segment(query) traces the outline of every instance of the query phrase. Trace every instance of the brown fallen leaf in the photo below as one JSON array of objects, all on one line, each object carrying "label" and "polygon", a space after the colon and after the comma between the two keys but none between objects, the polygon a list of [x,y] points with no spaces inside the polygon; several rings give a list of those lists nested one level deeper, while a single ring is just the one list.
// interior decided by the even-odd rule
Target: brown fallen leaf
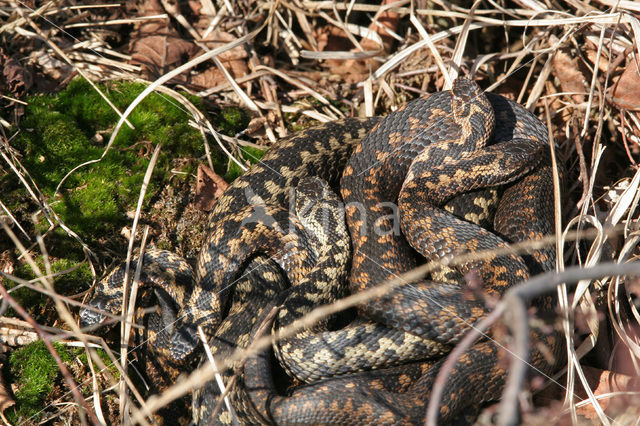
[{"label": "brown fallen leaf", "polygon": [[189,0],[185,2],[180,2],[181,7],[185,9],[182,14],[190,16],[190,24],[196,29],[199,34],[204,34],[209,29],[212,20],[216,13],[216,8],[214,3],[210,2],[203,2],[199,0]]},{"label": "brown fallen leaf", "polygon": [[640,64],[637,55],[633,55],[633,60],[628,63],[622,74],[614,85],[612,93],[610,91],[609,101],[619,108],[634,111],[640,110],[640,72],[639,74]]},{"label": "brown fallen leaf", "polygon": [[131,63],[141,65],[146,76],[154,79],[164,74],[182,64],[199,49],[192,43],[174,35],[168,34],[157,34],[138,38],[132,41],[131,46]]},{"label": "brown fallen leaf", "polygon": [[[225,83],[228,81],[220,69],[219,69],[214,65],[194,75],[189,76],[188,83],[193,86],[194,89],[201,90],[217,86]],[[247,65],[244,60],[235,60],[231,61],[221,62],[225,68],[234,79],[246,75],[248,71]]]},{"label": "brown fallen leaf", "polygon": [[586,50],[586,58],[590,61],[592,65],[597,65],[600,72],[605,73],[607,72],[609,66],[609,62],[606,55],[600,54],[598,57],[598,46],[590,41],[588,39],[585,44]]},{"label": "brown fallen leaf", "polygon": [[[382,46],[373,40],[366,38],[362,38],[360,45],[364,51],[372,51],[379,50],[387,53],[392,49],[394,40],[387,31],[396,32],[399,21],[399,17],[398,13],[387,10],[379,15],[376,20],[369,25],[369,29],[376,32],[380,37],[382,41]],[[377,69],[381,63],[373,59],[349,59],[345,60],[333,59],[329,59],[324,62],[331,70],[335,74],[345,75],[347,81],[359,81],[371,71]],[[319,51],[345,50],[352,45],[342,30],[332,26],[328,31],[325,27],[317,36]],[[382,5],[392,4],[394,0],[383,0]],[[354,53],[360,49],[351,48]]]},{"label": "brown fallen leaf", "polygon": [[6,85],[6,89],[14,96],[20,98],[32,87],[33,79],[31,72],[12,57],[8,56],[1,51],[0,52],[0,68],[2,68],[2,74],[4,78],[4,85]]},{"label": "brown fallen leaf", "polygon": [[[235,79],[248,74],[248,67],[246,59],[249,55],[242,45],[237,47],[222,53],[217,57],[231,76]],[[212,66],[199,73],[194,74],[189,78],[189,82],[201,89],[211,88],[227,82],[227,80],[222,72],[214,64]],[[208,48],[212,50],[234,41],[236,37],[229,33],[220,30],[216,30],[207,35],[202,41]]]},{"label": "brown fallen leaf", "polygon": [[206,165],[200,164],[198,168],[197,175],[196,191],[194,199],[194,203],[197,208],[203,211],[210,211],[218,197],[224,192],[228,186],[228,184],[222,177],[217,174]]},{"label": "brown fallen leaf", "polygon": [[10,250],[6,250],[0,253],[0,271],[1,271],[7,274],[12,274],[15,268],[16,264],[11,251]]},{"label": "brown fallen leaf", "polygon": [[[399,14],[390,10],[387,10],[380,14],[376,20],[377,24],[373,23],[368,28],[377,32],[381,39],[383,44],[383,50],[386,52],[390,52],[393,46],[394,38],[386,31],[396,32],[399,24]],[[372,50],[380,48],[372,39],[364,38],[361,43],[361,46],[366,50]],[[388,5],[394,3],[396,0],[383,0],[382,6]]]},{"label": "brown fallen leaf", "polygon": [[[584,75],[581,71],[581,67],[575,54],[571,54],[571,50],[568,46],[557,50],[553,58],[553,74],[559,81],[563,92],[572,93],[571,97],[576,104],[582,104],[585,100],[585,94],[588,88],[586,79]],[[552,36],[550,42],[555,43],[557,39]]]},{"label": "brown fallen leaf", "polygon": [[[598,400],[600,405],[604,411],[610,407],[620,407],[628,404],[629,396],[624,394],[627,392],[638,392],[640,389],[640,378],[622,374],[587,366],[581,366],[590,388],[596,397],[604,396]],[[559,386],[550,387],[540,394],[535,397],[538,402],[561,400],[564,395],[564,390]],[[591,403],[582,403],[577,408],[577,413],[587,419],[597,419],[598,416]],[[576,396],[576,403],[587,400],[587,396],[579,380],[576,380],[576,386],[574,391]],[[566,376],[557,380],[557,383],[566,383]]]},{"label": "brown fallen leaf", "polygon": [[[237,37],[229,33],[219,30],[215,30],[207,35],[206,37],[201,40],[209,49],[213,50],[236,40]],[[248,58],[248,52],[241,45],[233,48],[218,55],[217,58],[222,62]]]},{"label": "brown fallen leaf", "polygon": [[[145,21],[137,27],[132,35],[130,44],[131,64],[142,65],[143,73],[146,78],[155,79],[187,61],[199,51],[198,47],[193,43],[183,38],[172,25],[170,19]],[[139,15],[144,16],[157,15],[165,12],[161,4],[156,0],[145,0],[140,7]],[[185,83],[185,76],[178,76],[173,81]]]},{"label": "brown fallen leaf", "polygon": [[351,47],[351,43],[344,33],[343,29],[330,25],[325,25],[317,28],[315,32],[315,37],[319,51],[343,51],[348,49]]},{"label": "brown fallen leaf", "polygon": [[0,375],[0,412],[3,413],[8,408],[15,405],[15,401],[11,398],[10,394],[6,389],[6,385],[5,387],[4,381]]},{"label": "brown fallen leaf", "polygon": [[[3,376],[0,373],[0,413],[4,419],[4,411],[11,406],[15,405],[15,402],[11,396],[11,393],[7,390],[7,386],[5,384]],[[0,351],[3,355],[4,359],[4,354],[9,349],[4,345],[0,343]],[[2,371],[4,362],[0,362],[0,371]]]},{"label": "brown fallen leaf", "polygon": [[[605,395],[616,392],[637,391],[640,389],[640,380],[639,378],[604,370],[588,367],[582,367],[585,373],[595,396]],[[619,395],[608,398],[603,398],[599,399],[600,404],[603,409],[607,409],[610,405],[615,404],[622,402],[618,399],[625,399],[625,395]],[[578,408],[578,413],[588,418],[597,418],[597,414],[591,404],[588,404]],[[586,399],[586,394],[580,388],[579,395]]]}]

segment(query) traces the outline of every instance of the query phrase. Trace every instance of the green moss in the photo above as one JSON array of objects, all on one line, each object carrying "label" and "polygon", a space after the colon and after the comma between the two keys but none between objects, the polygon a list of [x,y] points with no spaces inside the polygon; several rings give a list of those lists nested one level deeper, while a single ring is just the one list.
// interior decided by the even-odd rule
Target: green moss
[{"label": "green moss", "polygon": [[[250,147],[241,147],[240,149],[242,157],[247,160],[252,164],[257,163],[263,156],[265,151],[256,148]],[[242,174],[242,171],[239,167],[235,162],[230,162],[228,170],[225,176],[224,176],[227,181],[232,181]]]},{"label": "green moss", "polygon": [[[20,424],[27,419],[31,421],[37,420],[48,396],[53,390],[55,385],[62,382],[59,368],[43,341],[36,341],[14,352],[9,359],[9,368],[13,381],[17,388],[15,392],[16,405],[5,412],[13,424]],[[62,361],[72,370],[74,366],[71,362],[77,358],[84,366],[88,365],[87,352],[80,348],[70,348],[54,341],[53,345]],[[105,351],[98,349],[97,353],[107,367],[114,378],[119,378],[119,372]],[[85,390],[90,393],[90,387]]]},{"label": "green moss", "polygon": [[[3,285],[11,291],[12,297],[32,315],[37,320],[41,320],[44,308],[49,298],[41,293],[25,287],[21,287],[13,290],[18,284],[3,278]],[[53,278],[53,282],[56,292],[63,294],[69,294],[78,292],[79,286],[89,284],[92,279],[91,271],[88,265],[85,261],[72,271],[57,276]],[[53,273],[57,273],[69,270],[78,265],[79,259],[73,259],[61,258],[51,263],[51,269]],[[14,275],[26,280],[31,280],[37,276],[28,264],[22,264],[14,270]],[[36,261],[36,262],[41,271],[45,274],[44,262],[41,256]],[[14,308],[9,308],[6,315],[11,316],[15,316]]]},{"label": "green moss", "polygon": [[[98,355],[102,361],[108,368],[110,373],[115,379],[119,379],[120,375],[119,371],[107,354],[104,350],[100,349],[95,349]],[[83,350],[78,353],[78,358],[82,364],[88,366],[88,356],[86,351]]]},{"label": "green moss", "polygon": [[[43,401],[52,390],[59,373],[59,368],[43,341],[36,341],[14,352],[9,359],[9,367],[17,389],[15,393],[16,406],[7,411],[8,417],[14,424],[37,415],[43,409]],[[63,362],[70,363],[75,354],[60,343],[52,343]]]},{"label": "green moss", "polygon": [[221,110],[216,114],[214,116],[213,124],[216,128],[219,131],[230,136],[234,136],[238,133],[247,128],[250,120],[250,115],[246,110],[236,107],[228,107]]},{"label": "green moss", "polygon": [[[234,136],[247,128],[250,118],[248,111],[237,107],[228,107],[213,112],[212,123],[217,131],[230,136]],[[226,181],[230,182],[242,174],[241,169],[232,161],[225,156],[219,156],[213,159],[215,171],[219,174],[224,177]],[[261,158],[263,151],[253,149],[258,157]],[[252,161],[252,155],[247,155],[246,158],[254,164],[258,160]],[[243,157],[249,151],[245,151],[245,148],[241,148]]]},{"label": "green moss", "polygon": [[[60,218],[86,241],[95,242],[100,236],[112,234],[128,220],[124,214],[135,207],[143,177],[149,162],[154,146],[162,142],[163,146],[145,201],[154,196],[164,184],[173,158],[182,157],[196,158],[204,153],[200,133],[188,126],[189,115],[172,99],[152,93],[127,117],[136,129],[124,125],[107,155],[99,162],[82,167],[68,178],[55,199],[49,199]],[[21,126],[22,130],[13,144],[23,154],[23,164],[46,196],[52,197],[59,182],[72,169],[85,161],[100,159],[112,129],[118,119],[116,112],[82,79],[76,79],[64,90],[56,94],[30,98]],[[117,82],[100,87],[122,112],[146,86],[141,84]],[[0,176],[0,186],[14,177],[10,175]],[[191,97],[191,101],[201,107],[199,99]],[[11,200],[20,200],[22,191]],[[100,142],[94,138],[97,134],[104,138]],[[15,191],[21,191],[20,187],[14,185]]]}]

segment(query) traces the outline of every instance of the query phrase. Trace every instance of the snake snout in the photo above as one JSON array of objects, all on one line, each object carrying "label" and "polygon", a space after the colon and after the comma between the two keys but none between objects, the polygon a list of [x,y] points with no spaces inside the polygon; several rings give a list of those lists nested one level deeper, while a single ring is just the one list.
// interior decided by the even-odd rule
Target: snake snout
[{"label": "snake snout", "polygon": [[105,321],[107,317],[103,312],[107,312],[109,305],[109,300],[105,298],[101,297],[96,297],[87,305],[91,308],[85,307],[82,308],[79,315],[81,327],[89,327],[101,324]]},{"label": "snake snout", "polygon": [[199,343],[196,330],[195,325],[183,323],[177,326],[176,332],[172,334],[170,348],[171,359],[179,363],[185,362],[193,354]]}]

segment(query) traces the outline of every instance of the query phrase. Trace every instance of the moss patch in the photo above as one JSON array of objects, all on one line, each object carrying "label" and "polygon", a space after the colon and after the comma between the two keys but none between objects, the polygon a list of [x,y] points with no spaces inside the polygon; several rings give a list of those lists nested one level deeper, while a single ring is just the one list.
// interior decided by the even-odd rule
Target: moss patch
[{"label": "moss patch", "polygon": [[[250,147],[241,147],[240,150],[243,159],[247,160],[252,164],[257,163],[263,156],[265,151],[256,148]],[[224,176],[227,181],[231,181],[235,179],[242,174],[242,170],[241,170],[234,161],[229,164],[228,170],[225,176]]]},{"label": "moss patch", "polygon": [[[236,107],[228,107],[213,112],[213,116],[212,123],[216,129],[218,131],[229,136],[234,136],[247,128],[250,120],[250,115],[246,110]],[[225,168],[221,168],[216,164],[216,172],[224,177],[226,181],[231,182],[241,175],[242,171],[235,162],[228,160]],[[240,153],[241,159],[247,160],[253,165],[261,159],[265,151],[251,147],[240,147]]]},{"label": "moss patch", "polygon": [[[191,114],[169,96],[153,93],[146,97],[127,118],[136,129],[123,125],[112,147],[100,161],[82,166],[70,174],[56,194],[56,187],[70,171],[83,163],[101,158],[119,116],[87,82],[79,78],[70,82],[65,89],[57,93],[28,98],[17,136],[10,141],[17,157],[28,173],[27,181],[38,188],[60,219],[95,251],[122,251],[122,239],[118,237],[120,230],[132,221],[126,213],[135,210],[143,178],[155,146],[162,143],[162,149],[145,197],[143,209],[148,211],[150,203],[174,182],[192,178],[205,153],[201,133],[188,125]],[[40,212],[31,228],[32,214],[41,210],[11,169],[0,167],[0,186],[4,203],[31,235],[46,232],[45,240],[55,273],[84,261],[84,255],[80,244],[59,227],[53,228]],[[120,111],[124,111],[146,86],[138,83],[112,82],[98,86]],[[229,134],[236,134],[248,124],[249,114],[240,108],[228,108],[215,113],[216,125]],[[83,289],[78,284],[86,285],[92,279],[85,264],[81,269],[54,279],[56,290],[63,294],[70,294]],[[26,288],[20,288],[12,294],[37,319],[42,319],[47,298]],[[227,156],[213,151],[215,170],[228,177],[235,177],[240,173],[229,169]],[[33,279],[35,275],[29,266],[17,266],[14,275],[24,279]],[[13,243],[0,232],[0,251],[13,249]],[[204,111],[200,98],[188,96],[192,104]],[[6,287],[16,287],[15,283],[4,281]],[[261,152],[253,152],[253,157],[261,156]]]},{"label": "moss patch", "polygon": [[[16,422],[25,420],[37,415],[43,410],[43,401],[52,392],[56,380],[59,374],[59,369],[54,359],[42,341],[36,341],[14,352],[9,358],[10,371],[14,378],[17,389],[15,393],[16,406],[11,408],[7,413],[10,420]],[[61,344],[55,342],[53,345],[63,362],[68,363],[73,359],[73,353]]]},{"label": "moss patch", "polygon": [[[9,359],[9,371],[16,387],[15,394],[16,405],[5,412],[12,424],[35,423],[46,410],[46,404],[47,398],[54,398],[58,395],[66,393],[68,389],[62,378],[59,368],[43,341],[36,341],[13,352]],[[67,366],[71,372],[77,376],[76,381],[79,385],[87,377],[88,369],[78,368],[78,363],[71,362],[77,358],[84,366],[88,366],[86,351],[80,348],[70,348],[54,341],[53,346],[61,359]],[[104,350],[97,349],[97,353],[115,378],[119,378],[119,373]],[[85,391],[85,395],[91,393],[91,386],[80,386]]]},{"label": "moss patch", "polygon": [[[171,165],[171,158],[182,157],[197,158],[204,153],[202,141],[198,132],[188,126],[189,115],[173,100],[155,93],[148,96],[128,117],[135,129],[123,126],[113,146],[101,161],[80,168],[67,179],[55,199],[50,199],[53,208],[63,221],[88,241],[99,235],[113,232],[127,220],[124,213],[135,206],[144,174],[148,165],[154,146],[162,142],[163,148],[146,196],[147,201],[156,193]],[[14,145],[23,154],[23,164],[45,195],[51,197],[62,178],[75,167],[84,162],[99,159],[103,153],[113,126],[118,120],[117,114],[83,79],[76,79],[64,90],[56,94],[30,98],[21,126],[22,130]],[[100,87],[122,112],[145,87],[141,84],[119,82]],[[192,102],[199,106],[198,99],[192,98]],[[16,184],[15,189],[20,192],[22,188]]]},{"label": "moss patch", "polygon": [[246,110],[236,107],[228,107],[220,110],[214,114],[213,122],[212,123],[218,131],[230,136],[234,136],[248,127],[250,116]]},{"label": "moss patch", "polygon": [[[76,266],[76,268],[70,271],[53,278],[53,282],[56,292],[63,294],[70,294],[76,292],[81,284],[89,284],[92,280],[91,272],[87,263],[77,264],[82,259],[72,259],[61,258],[51,262],[51,267],[52,273],[58,273],[69,270]],[[45,321],[45,308],[50,298],[41,293],[25,287],[20,287],[11,292],[12,297],[22,306],[38,321]],[[31,280],[37,276],[28,264],[23,264],[14,271],[15,275],[26,280]],[[18,284],[7,279],[2,279],[3,285],[10,290],[18,286]],[[41,256],[36,261],[36,262],[41,271],[45,274],[44,262]],[[6,314],[8,316],[16,316],[13,308],[9,307]]]},{"label": "moss patch", "polygon": [[[112,361],[104,350],[100,349],[95,349],[98,355],[102,361],[106,366],[108,368],[111,375],[114,379],[120,379],[120,373],[116,366],[114,365]],[[88,356],[86,351],[82,350],[78,355],[78,358],[83,365],[88,366]]]},{"label": "moss patch", "polygon": [[[102,236],[111,235],[129,221],[124,212],[134,210],[139,195],[141,184],[155,145],[163,144],[145,199],[145,203],[157,195],[162,187],[168,184],[169,171],[177,167],[182,173],[175,175],[179,180],[195,172],[197,163],[204,153],[203,141],[199,132],[188,125],[190,115],[174,100],[164,95],[153,93],[146,97],[127,118],[136,129],[123,125],[113,145],[101,161],[81,167],[68,177],[56,195],[55,190],[62,178],[78,165],[101,157],[119,116],[85,80],[76,78],[60,93],[29,98],[19,133],[12,144],[21,155],[21,162],[61,219],[90,244],[99,243]],[[12,173],[0,173],[0,187],[6,188],[3,201],[15,215],[24,220],[33,210],[28,193]],[[213,112],[214,126],[225,134],[234,135],[247,127],[250,117],[247,111],[236,107],[230,107]],[[99,86],[121,112],[146,88],[141,83],[113,82]],[[241,173],[223,154],[213,151],[215,170],[231,181]],[[253,149],[242,149],[248,159],[259,159],[263,152]],[[190,96],[190,101],[203,110],[200,99]],[[49,225],[41,216],[40,231],[48,229]]]},{"label": "moss patch", "polygon": [[[164,95],[153,93],[146,97],[127,118],[136,129],[123,125],[112,147],[100,161],[80,167],[67,178],[56,194],[56,189],[63,177],[80,164],[101,158],[119,116],[87,82],[78,77],[59,93],[28,98],[19,131],[12,142],[21,163],[61,220],[93,248],[102,247],[118,251],[122,248],[115,242],[120,229],[131,221],[126,213],[135,210],[143,178],[155,147],[162,142],[162,149],[145,197],[143,209],[147,210],[151,201],[173,182],[192,177],[204,154],[203,142],[199,132],[188,125],[190,116],[178,102]],[[9,169],[0,169],[0,186],[3,190],[3,202],[20,222],[28,225],[34,212],[40,210],[24,186]],[[80,245],[60,228],[50,229],[50,223],[40,213],[34,225],[40,233],[48,232],[45,241],[52,259],[61,258],[78,262],[85,258]],[[144,84],[125,82],[114,82],[98,86],[121,112],[146,88]],[[245,110],[233,107],[220,110],[212,114],[216,127],[228,134],[236,134],[247,127],[250,116]],[[212,154],[216,171],[230,180],[241,174],[237,167],[230,167],[228,158],[214,150]],[[28,267],[20,267],[15,275],[27,279],[35,277]],[[249,158],[261,158],[262,151],[248,149],[242,152]],[[0,235],[0,248],[11,248],[13,244]],[[191,102],[202,110],[203,106],[199,98],[188,96]],[[20,290],[27,297],[33,297],[32,291]]]}]

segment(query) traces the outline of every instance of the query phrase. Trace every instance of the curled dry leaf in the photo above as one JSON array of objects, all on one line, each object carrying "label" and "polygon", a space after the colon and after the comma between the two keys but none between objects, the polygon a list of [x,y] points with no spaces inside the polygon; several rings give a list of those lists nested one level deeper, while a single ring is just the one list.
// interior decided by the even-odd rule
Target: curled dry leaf
[{"label": "curled dry leaf", "polygon": [[[222,71],[217,68],[213,65],[205,70],[190,77],[189,82],[193,87],[199,90],[207,89],[213,87],[226,83],[227,80]],[[225,68],[234,79],[246,75],[248,70],[247,66],[245,61],[236,60],[222,63]]]},{"label": "curled dry leaf", "polygon": [[[202,41],[208,48],[212,50],[223,46],[236,40],[236,37],[229,33],[220,30],[216,30],[207,35]],[[241,46],[237,46],[218,55],[218,59],[222,62],[244,59],[248,57],[246,50]]]},{"label": "curled dry leaf", "polygon": [[21,97],[31,88],[33,81],[32,75],[30,71],[19,63],[16,59],[8,56],[2,52],[0,52],[0,68],[2,68],[2,74],[4,78],[4,84],[11,94],[16,97]]},{"label": "curled dry leaf", "polygon": [[204,2],[197,0],[189,0],[185,2],[181,2],[181,5],[184,9],[184,14],[190,16],[190,23],[197,31],[201,35],[210,29],[212,21],[216,14],[216,9],[215,2]]},{"label": "curled dry leaf", "polygon": [[[7,389],[2,374],[0,374],[0,413],[4,413],[6,409],[14,405],[15,405],[15,401],[12,399],[11,394]],[[0,358],[0,371],[2,371],[5,358],[6,358],[5,354],[8,352],[9,348],[0,342],[0,354],[2,354]]]},{"label": "curled dry leaf", "polygon": [[[622,374],[587,366],[581,366],[589,386],[594,395],[598,398],[599,403],[603,410],[610,409],[612,416],[621,411],[620,408],[630,403],[629,398],[633,399],[632,393],[640,391],[640,378]],[[582,386],[581,382],[577,379],[575,391],[575,401],[578,405],[577,410],[577,414],[587,419],[597,419],[598,416],[593,406],[589,401],[587,395]],[[559,386],[550,386],[535,396],[539,403],[555,401],[561,400],[564,394],[564,389]],[[557,380],[557,383],[566,383],[566,375]]]},{"label": "curled dry leaf", "polygon": [[586,46],[586,55],[587,59],[592,63],[590,64],[597,65],[600,73],[606,73],[609,66],[609,62],[606,56],[600,55],[598,58],[598,48],[596,44],[587,41]]},{"label": "curled dry leaf", "polygon": [[[142,66],[145,77],[154,79],[181,65],[194,55],[199,50],[195,44],[182,38],[172,25],[169,19],[160,20],[144,21],[132,35],[130,45],[131,63]],[[140,14],[144,16],[154,15],[165,13],[161,4],[156,0],[147,0],[142,4]],[[184,83],[185,78],[180,76],[174,79]]]},{"label": "curled dry leaf", "polygon": [[352,46],[349,40],[345,35],[343,30],[332,25],[325,25],[317,29],[315,33],[315,37],[319,51],[340,51],[349,49]]},{"label": "curled dry leaf", "polygon": [[[595,396],[605,395],[613,393],[632,391],[638,391],[640,388],[640,380],[639,378],[621,374],[606,370],[602,370],[585,366],[583,369],[592,390]],[[594,419],[597,418],[597,414],[591,405],[588,404],[579,408],[578,412],[585,417]],[[619,402],[615,399],[626,399],[625,395],[614,395],[610,398],[604,398],[600,399],[600,404],[603,409],[607,409],[609,405]],[[581,388],[579,392],[582,397],[586,397]]]},{"label": "curled dry leaf", "polygon": [[210,211],[218,197],[221,195],[228,186],[228,183],[220,176],[208,167],[206,165],[200,164],[198,168],[197,175],[196,193],[195,196],[194,203],[197,208],[203,211]]},{"label": "curled dry leaf", "polygon": [[0,327],[0,344],[5,344],[11,346],[24,346],[38,340],[39,338],[38,334],[31,328],[27,325],[26,327],[15,324],[9,324],[3,323]]},{"label": "curled dry leaf", "polygon": [[1,271],[7,274],[12,274],[15,268],[15,261],[10,250],[6,250],[0,253],[0,271]]},{"label": "curled dry leaf", "polygon": [[41,71],[55,81],[61,80],[73,72],[73,67],[64,61],[60,60],[49,51],[47,50],[39,50],[29,53],[29,59],[32,63],[36,64]]},{"label": "curled dry leaf", "polygon": [[[387,10],[378,16],[377,20],[369,26],[369,29],[375,31],[381,38],[383,45],[382,47],[385,52],[390,52],[393,46],[394,39],[388,32],[396,32],[399,22],[399,15],[400,14]],[[374,50],[380,47],[372,40],[368,38],[364,38],[361,44],[365,50]],[[384,0],[381,6],[389,5],[395,2],[395,0]]]}]

